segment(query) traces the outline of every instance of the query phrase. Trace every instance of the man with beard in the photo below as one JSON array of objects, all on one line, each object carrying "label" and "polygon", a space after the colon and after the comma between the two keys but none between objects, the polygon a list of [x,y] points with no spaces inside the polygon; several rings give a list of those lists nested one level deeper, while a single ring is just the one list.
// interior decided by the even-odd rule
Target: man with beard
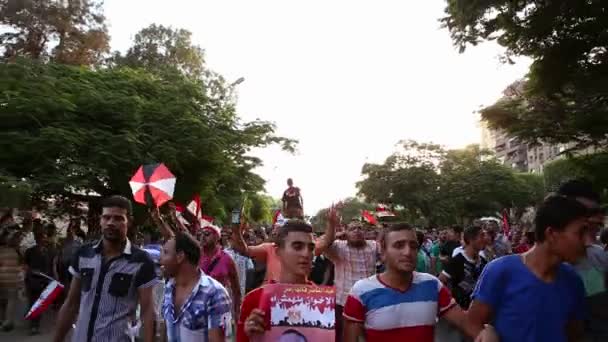
[{"label": "man with beard", "polygon": [[338,217],[335,209],[331,209],[329,215],[328,228],[324,237],[320,239],[317,245],[317,253],[324,253],[327,258],[334,263],[334,269],[335,275],[334,284],[336,288],[336,307],[335,311],[336,323],[336,341],[342,341],[342,314],[348,293],[352,287],[357,281],[368,277],[376,273],[377,250],[377,245],[376,241],[370,240],[366,240],[363,232],[363,228],[360,222],[353,221],[346,227],[346,241],[335,240],[335,233],[338,222]]},{"label": "man with beard", "polygon": [[231,317],[231,303],[226,289],[216,280],[202,273],[198,266],[201,250],[195,239],[186,232],[178,232],[164,244],[160,261],[163,274],[168,280],[165,290],[163,308],[162,312],[167,324],[167,336],[169,342],[196,342],[200,341],[217,342],[224,342],[229,332]]},{"label": "man with beard", "polygon": [[348,295],[344,309],[344,341],[349,342],[356,342],[363,338],[368,342],[410,341],[415,342],[434,342],[434,328],[438,317],[442,317],[477,341],[495,341],[490,331],[485,331],[480,335],[483,329],[468,323],[464,311],[456,305],[447,288],[435,277],[429,274],[415,272],[416,260],[419,247],[415,230],[407,224],[396,224],[385,231],[380,241],[382,256],[386,265],[386,272],[357,281]]},{"label": "man with beard", "polygon": [[112,196],[102,200],[102,212],[100,218],[102,238],[99,242],[82,246],[76,253],[69,270],[73,277],[66,300],[60,311],[54,341],[62,342],[75,320],[76,326],[71,338],[75,342],[93,341],[102,342],[116,342],[131,341],[128,331],[129,317],[138,303],[140,305],[144,331],[144,341],[150,342],[154,341],[154,309],[152,289],[158,281],[154,268],[154,264],[147,253],[132,245],[127,236],[127,232],[132,212],[131,201],[121,196]]},{"label": "man with beard", "polygon": [[202,228],[201,237],[201,253],[199,265],[204,274],[213,278],[219,282],[227,289],[228,289],[232,299],[234,314],[237,317],[241,301],[241,293],[238,275],[234,261],[223,249],[220,243],[221,233],[219,228],[215,226],[207,226]]},{"label": "man with beard", "polygon": [[[288,222],[278,233],[275,242],[276,253],[282,269],[276,282],[290,284],[301,284],[314,285],[307,278],[310,272],[315,245],[313,241],[312,230],[311,226],[302,222]],[[265,328],[270,326],[270,312],[264,312],[261,308],[261,300],[264,288],[263,286],[252,291],[245,296],[243,303],[237,328],[237,342],[248,342],[265,333]]]}]

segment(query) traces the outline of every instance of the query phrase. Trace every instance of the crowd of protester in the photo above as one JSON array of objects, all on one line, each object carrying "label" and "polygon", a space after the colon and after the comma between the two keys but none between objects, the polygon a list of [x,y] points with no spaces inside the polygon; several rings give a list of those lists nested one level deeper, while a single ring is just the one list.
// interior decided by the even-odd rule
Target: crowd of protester
[{"label": "crowd of protester", "polygon": [[[607,278],[608,271],[607,232],[599,196],[585,181],[570,181],[536,207],[535,223],[529,226],[513,224],[508,230],[496,220],[475,221],[463,226],[413,227],[403,222],[374,226],[359,220],[341,224],[338,208],[330,209],[327,227],[317,234],[307,222],[295,219],[270,227],[251,227],[242,223],[219,227],[181,219],[173,206],[150,210],[151,231],[130,237],[131,201],[118,195],[104,199],[99,220],[101,236],[87,236],[81,227],[82,219],[71,219],[63,235],[55,226],[30,212],[23,213],[20,220],[9,210],[0,219],[0,330],[14,330],[18,297],[25,297],[31,307],[52,277],[67,287],[53,309],[60,309],[54,329],[55,341],[63,341],[70,331],[73,341],[129,341],[140,337],[147,341],[224,341],[231,336],[238,342],[250,341],[268,328],[268,312],[263,312],[260,301],[264,283],[287,283],[334,286],[336,292],[335,323],[336,341],[440,341],[608,341]],[[29,321],[31,334],[40,334],[40,319]],[[282,209],[297,215],[302,212],[288,207]],[[299,189],[289,195],[300,197]]]}]

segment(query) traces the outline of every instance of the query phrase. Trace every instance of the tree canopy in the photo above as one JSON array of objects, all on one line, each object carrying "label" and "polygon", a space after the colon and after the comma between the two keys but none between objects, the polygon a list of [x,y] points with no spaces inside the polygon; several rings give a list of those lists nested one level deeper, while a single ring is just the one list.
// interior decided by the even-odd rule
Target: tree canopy
[{"label": "tree canopy", "polygon": [[533,204],[543,193],[542,179],[535,175],[520,175],[500,163],[487,151],[481,149],[475,144],[459,150],[447,150],[437,144],[425,144],[412,141],[405,141],[400,144],[400,150],[387,158],[383,164],[367,164],[363,166],[362,173],[365,178],[357,184],[360,194],[370,201],[394,204],[404,208],[404,216],[415,222],[421,217],[429,224],[450,223],[456,220],[463,221],[477,217],[494,214],[504,208]]},{"label": "tree canopy", "polygon": [[449,30],[454,43],[462,52],[468,46],[491,40],[506,48],[505,59],[509,60],[514,56],[526,56],[534,59],[530,70],[519,91],[482,110],[482,118],[488,121],[491,127],[501,129],[528,142],[544,141],[554,143],[576,142],[578,146],[605,145],[608,131],[608,92],[605,85],[608,81],[608,3],[601,1],[544,1],[536,0],[514,1],[447,0],[446,15],[441,21]]},{"label": "tree canopy", "polygon": [[7,203],[21,203],[30,195],[36,200],[51,198],[57,206],[86,200],[91,206],[101,196],[112,194],[130,195],[128,180],[140,164],[164,162],[177,177],[175,198],[186,203],[196,192],[201,194],[205,213],[221,220],[229,216],[231,209],[247,204],[249,219],[255,222],[269,222],[271,201],[263,194],[264,180],[253,171],[263,161],[248,154],[252,149],[279,143],[285,150],[293,151],[296,141],[275,135],[274,123],[259,120],[246,122],[237,115],[233,86],[205,65],[203,49],[193,43],[190,31],[152,24],[135,35],[134,43],[124,54],[116,52],[109,56],[109,38],[101,0],[84,1],[18,1],[0,0],[0,21],[7,29],[0,36],[3,55],[0,61],[0,116],[5,128],[0,133],[0,190]]},{"label": "tree canopy", "polygon": [[109,51],[109,38],[102,9],[102,2],[97,0],[81,1],[70,0],[64,1],[32,0],[26,1],[2,0],[0,4],[0,24],[4,25],[3,32],[0,36],[0,45],[3,49],[3,60],[12,60],[18,57],[26,57],[38,60],[51,60],[58,63],[77,65],[97,65],[105,58],[105,54]]}]

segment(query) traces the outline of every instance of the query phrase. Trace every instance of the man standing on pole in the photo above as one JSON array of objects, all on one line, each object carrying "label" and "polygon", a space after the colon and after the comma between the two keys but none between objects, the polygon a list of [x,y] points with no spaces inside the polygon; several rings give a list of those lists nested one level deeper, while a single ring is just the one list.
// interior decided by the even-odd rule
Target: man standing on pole
[{"label": "man standing on pole", "polygon": [[129,324],[129,316],[138,303],[141,307],[141,317],[143,324],[145,342],[154,342],[154,323],[155,319],[152,289],[158,281],[153,262],[146,252],[132,245],[127,236],[127,231],[132,212],[131,201],[121,196],[112,196],[103,200],[100,222],[103,237],[99,242],[85,245],[78,250],[69,269],[73,279],[65,302],[60,311],[54,341],[62,342],[75,320],[76,326],[71,339],[75,342],[114,342],[131,341],[127,328]]}]

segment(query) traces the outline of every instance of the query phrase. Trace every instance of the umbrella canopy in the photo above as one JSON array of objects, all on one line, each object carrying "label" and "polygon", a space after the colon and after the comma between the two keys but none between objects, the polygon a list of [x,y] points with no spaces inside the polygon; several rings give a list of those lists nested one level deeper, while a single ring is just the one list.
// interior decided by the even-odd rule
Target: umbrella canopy
[{"label": "umbrella canopy", "polygon": [[163,163],[142,165],[134,175],[129,183],[131,187],[135,201],[146,205],[159,207],[171,199],[172,199],[176,180],[175,177]]}]

